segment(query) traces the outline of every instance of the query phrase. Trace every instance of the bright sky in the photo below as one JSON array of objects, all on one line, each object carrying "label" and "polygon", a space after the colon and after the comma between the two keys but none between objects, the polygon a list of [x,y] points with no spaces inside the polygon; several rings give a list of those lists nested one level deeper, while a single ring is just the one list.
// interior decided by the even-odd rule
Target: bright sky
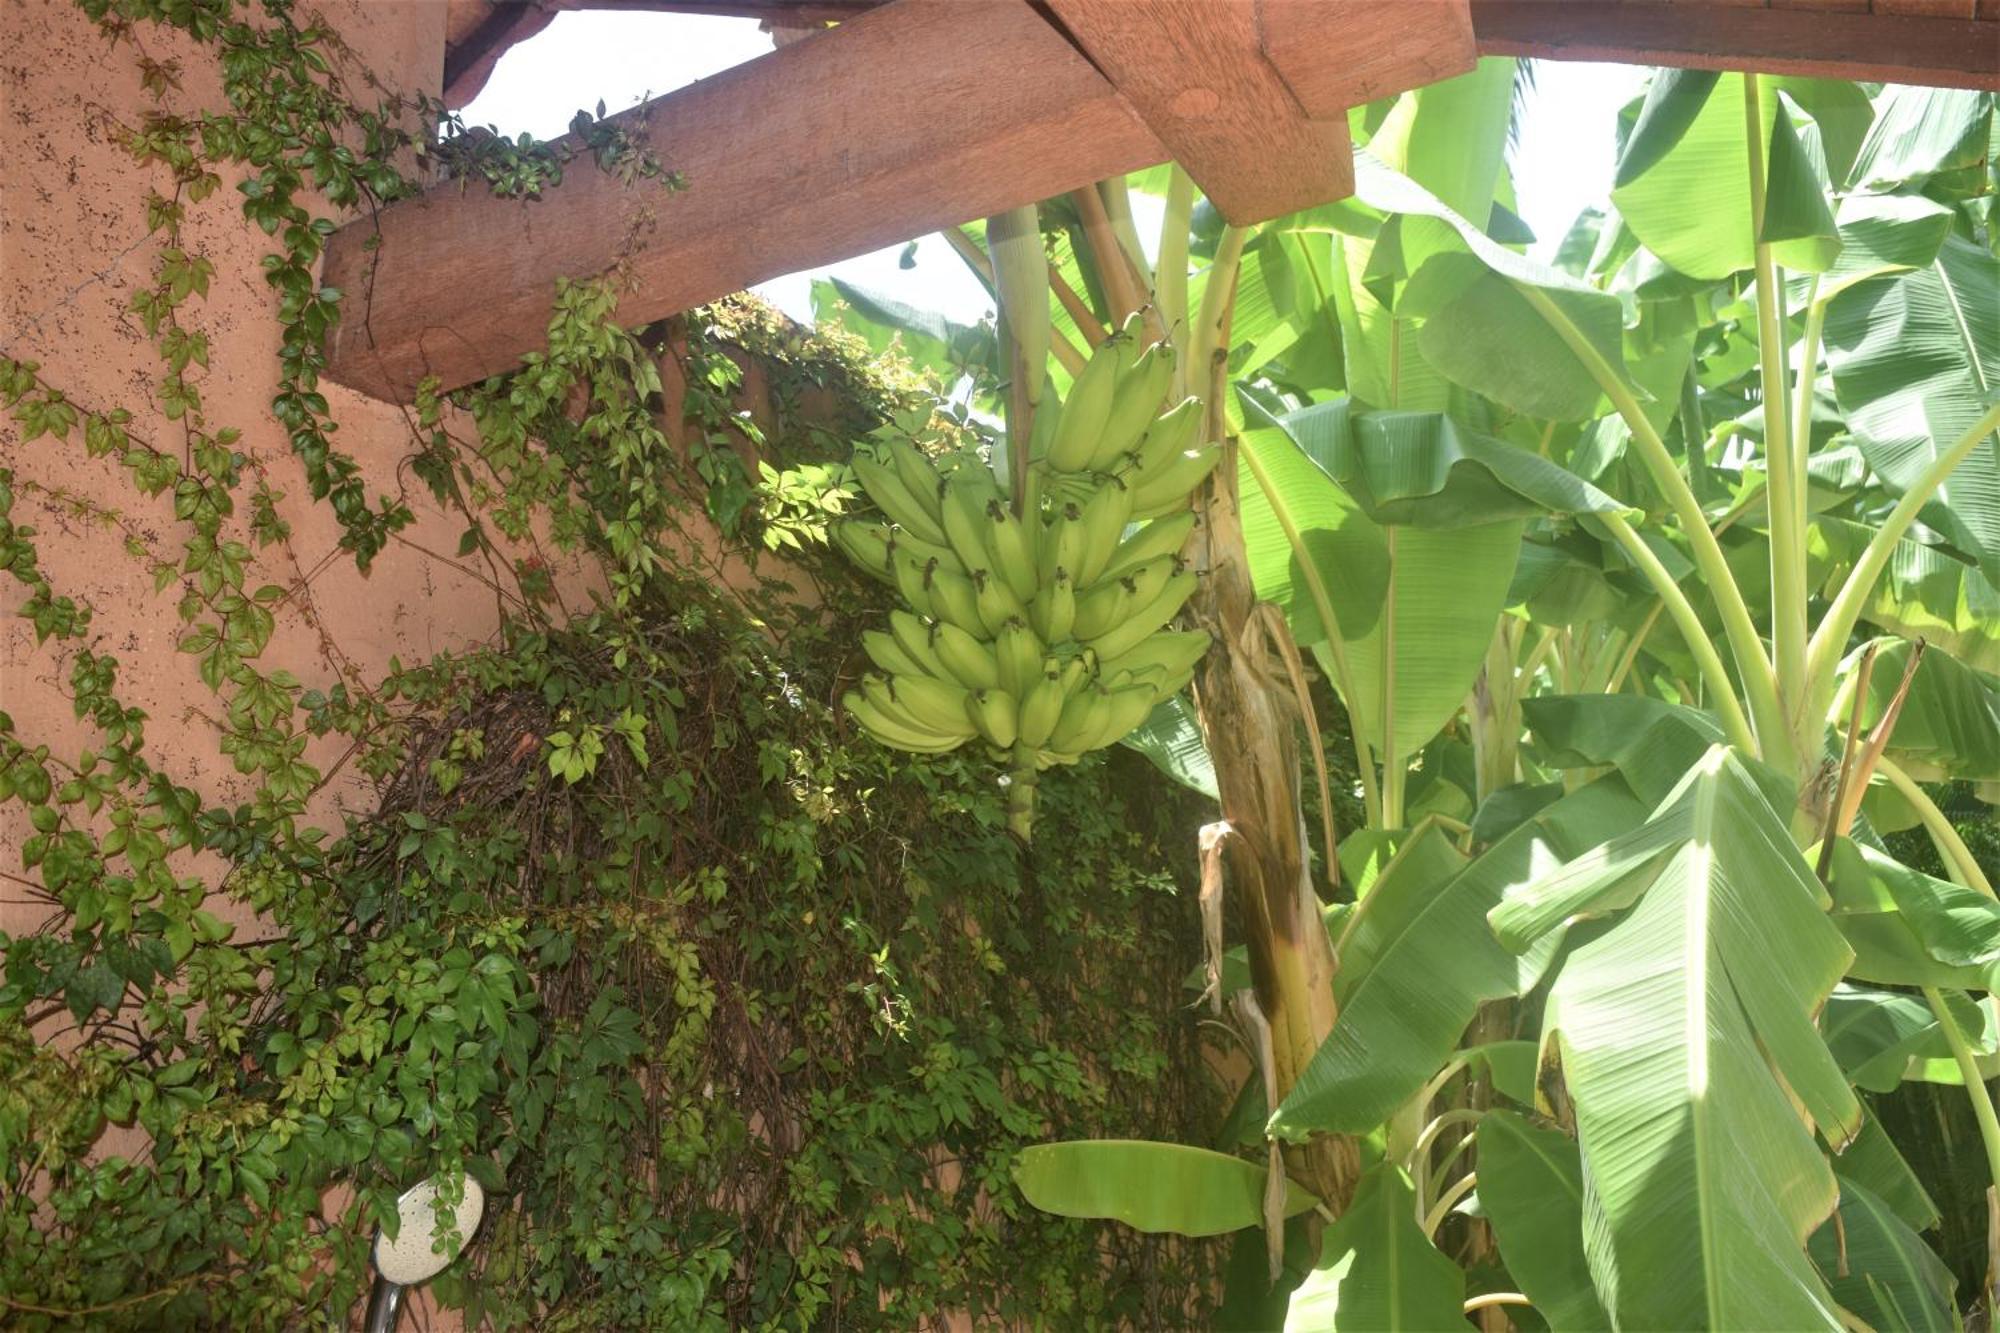
[{"label": "bright sky", "polygon": [[[546,138],[563,132],[576,109],[603,102],[612,113],[771,51],[770,39],[753,20],[628,11],[564,11],[539,35],[507,52],[483,91],[462,113],[469,124],[491,124],[510,136],[525,131]],[[1550,254],[1578,212],[1608,193],[1613,163],[1615,113],[1637,90],[1643,71],[1623,66],[1544,62],[1537,69],[1537,87],[1524,116],[1521,149],[1515,164],[1524,217],[1537,235],[1536,254]],[[912,269],[900,268],[900,246],[762,284],[756,289],[802,322],[811,319],[810,278],[827,272],[968,323],[991,307],[984,291],[942,240],[933,236],[919,240]],[[1142,232],[1158,211],[1135,199]]]}]

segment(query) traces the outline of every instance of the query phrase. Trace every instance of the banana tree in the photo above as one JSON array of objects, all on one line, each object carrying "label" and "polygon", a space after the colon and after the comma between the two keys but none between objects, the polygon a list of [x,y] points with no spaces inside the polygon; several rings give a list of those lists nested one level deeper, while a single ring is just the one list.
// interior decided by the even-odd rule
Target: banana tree
[{"label": "banana tree", "polygon": [[[1211,967],[1221,990],[1250,983],[1244,1033],[1310,985],[1282,1078],[1254,1077],[1241,1100],[1267,1123],[1220,1146],[1308,1142],[1346,1158],[1335,1189],[1309,1160],[1261,1176],[1266,1252],[1280,1268],[1294,1238],[1292,1327],[1436,1326],[1450,1304],[1494,1327],[1525,1303],[1554,1327],[1943,1325],[1954,1319],[1952,1282],[1919,1238],[1936,1211],[1861,1099],[1912,1078],[1962,1087],[2000,1183],[2000,1128],[1984,1085],[2000,1043],[1990,992],[2000,921],[1988,878],[1924,785],[1945,778],[2000,791],[2000,394],[2000,273],[1990,221],[1995,123],[1991,96],[1751,76],[1661,71],[1622,119],[1615,189],[1544,266],[1525,259],[1502,154],[1511,69],[1491,61],[1476,74],[1356,114],[1357,198],[1258,228],[1170,236],[1192,201],[1184,176],[1167,178],[1168,234],[1133,289],[1190,295],[1187,364],[1214,367],[1208,400],[1235,458],[1209,507],[1209,623],[1226,648],[1199,681],[1218,789],[1288,841],[1270,892],[1242,899],[1247,968]],[[1303,897],[1293,719],[1285,637],[1302,647],[1348,714],[1368,823],[1322,851],[1345,871],[1333,905]],[[1089,1184],[1090,1152],[1075,1151],[1062,1174],[1022,1173],[1031,1202],[1087,1216],[1121,1216]],[[1935,840],[1946,878],[1922,876],[1887,857],[1880,835],[1914,825]],[[1310,937],[1314,965],[1268,979]],[[1265,710],[1223,730],[1232,697]]]},{"label": "banana tree", "polygon": [[[1976,652],[1991,627],[2000,289],[1982,214],[1964,203],[1993,123],[1990,97],[1712,75],[1663,73],[1630,119],[1612,200],[1617,220],[1599,227],[1593,262],[1573,274],[1530,265],[1378,156],[1358,171],[1360,205],[1331,218],[1365,291],[1349,293],[1348,344],[1388,358],[1369,383],[1427,385],[1442,422],[1353,400],[1322,402],[1271,418],[1324,476],[1316,502],[1306,486],[1270,485],[1273,508],[1327,508],[1286,530],[1290,578],[1268,580],[1296,623],[1333,623],[1321,652],[1342,694],[1365,714],[1377,693],[1339,655],[1363,648],[1394,600],[1352,594],[1366,548],[1344,539],[1353,511],[1385,523],[1476,532],[1532,501],[1549,519],[1531,519],[1528,550],[1541,568],[1506,596],[1534,629],[1502,623],[1464,721],[1474,739],[1492,737],[1519,704],[1531,740],[1475,779],[1481,817],[1470,843],[1495,835],[1512,813],[1542,798],[1541,830],[1521,822],[1467,865],[1439,856],[1428,828],[1410,833],[1346,921],[1334,1034],[1269,1125],[1280,1134],[1365,1130],[1384,1117],[1433,1211],[1452,1195],[1426,1197],[1432,1149],[1454,1124],[1483,1123],[1476,1105],[1433,1111],[1475,1011],[1510,997],[1543,1052],[1535,1107],[1572,1139],[1583,1184],[1566,1285],[1509,1258],[1528,1299],[1586,1325],[1832,1327],[1850,1315],[1877,1321],[1890,1294],[1907,1302],[1890,1322],[1923,1322],[1940,1315],[1934,1264],[1900,1218],[1873,1286],[1822,1269],[1805,1243],[1838,1211],[1843,1222],[1896,1182],[1875,1150],[1873,1181],[1842,1179],[1862,1108],[1817,1023],[1842,977],[1916,988],[1880,1001],[1925,1006],[1927,1059],[1897,1069],[1964,1084],[1988,1141],[2000,1147],[1978,1062],[1991,1052],[1983,944],[1967,944],[1942,919],[1985,941],[2000,909],[1912,772],[1992,782],[1995,682],[1936,646],[1853,650],[1857,625],[1894,631],[1933,622],[1950,648]],[[1882,823],[1922,819],[1963,888],[1862,870],[1847,835],[1870,841]],[[1629,808],[1592,814],[1588,850],[1564,847],[1546,819],[1608,784]],[[1465,1158],[1504,1255],[1520,1201],[1476,1185],[1484,1169],[1478,1134]],[[1382,751],[1387,799],[1411,744],[1393,733]],[[1590,584],[1629,594],[1593,610]],[[1565,466],[1534,486],[1527,463]]]}]

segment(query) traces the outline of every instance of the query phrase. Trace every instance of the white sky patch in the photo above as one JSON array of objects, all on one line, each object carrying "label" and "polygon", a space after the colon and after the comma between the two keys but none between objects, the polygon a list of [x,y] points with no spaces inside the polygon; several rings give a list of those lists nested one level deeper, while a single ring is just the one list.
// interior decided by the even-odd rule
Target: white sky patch
[{"label": "white sky patch", "polygon": [[[771,41],[754,20],[631,11],[564,11],[542,32],[504,55],[485,88],[461,113],[469,125],[493,125],[510,136],[524,131],[543,138],[562,134],[578,108],[593,108],[600,99],[612,114],[770,52]],[[1546,259],[1584,206],[1605,202],[1613,171],[1615,113],[1640,87],[1645,71],[1627,66],[1542,62],[1524,115],[1521,151],[1514,157],[1522,215],[1538,238],[1530,252]],[[754,289],[801,322],[811,320],[810,280],[828,274],[969,324],[993,308],[985,290],[946,244],[934,235],[919,240],[906,269],[901,245],[760,284]],[[1156,243],[1160,203],[1135,197],[1135,219],[1148,250]],[[784,144],[745,144],[745,151],[784,152]],[[669,147],[673,130],[663,125]]]}]

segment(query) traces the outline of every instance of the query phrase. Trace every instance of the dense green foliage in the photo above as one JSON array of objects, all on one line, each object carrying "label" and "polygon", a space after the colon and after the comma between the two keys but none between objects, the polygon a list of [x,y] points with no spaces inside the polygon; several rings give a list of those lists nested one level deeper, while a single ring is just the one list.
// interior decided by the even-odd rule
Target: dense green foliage
[{"label": "dense green foliage", "polygon": [[[1488,59],[1476,71],[1358,111],[1355,198],[1253,226],[1207,229],[1181,168],[1099,183],[1074,210],[1129,229],[1134,189],[1165,205],[1158,248],[1076,235],[1067,205],[1042,213],[1050,260],[1078,292],[1114,290],[1089,272],[1128,267],[1165,326],[1230,344],[1205,386],[1237,475],[1205,501],[1212,586],[1240,562],[1344,707],[1366,827],[1345,830],[1326,920],[1327,967],[1268,887],[1297,876],[1273,827],[1309,813],[1280,728],[1252,726],[1265,772],[1212,765],[1231,832],[1220,893],[1243,903],[1237,951],[1214,929],[1210,977],[1264,1067],[1247,1079],[1228,1143],[1263,1147],[1328,1213],[1287,1222],[1275,1181],[1259,1223],[1283,1291],[1233,1281],[1226,1315],[1311,1333],[1480,1322],[1584,1328],[1941,1328],[1993,1318],[2000,1204],[1970,1180],[2000,1183],[2000,1118],[1991,1102],[2000,912],[1989,869],[2000,772],[2000,484],[2000,288],[1995,101],[1989,93],[1681,70],[1656,70],[1616,123],[1615,187],[1543,264],[1526,255],[1504,148],[1515,66]],[[1219,1164],[1171,1145],[1066,1143],[1022,1156],[1021,1189],[1051,1212],[1200,1235],[1244,1226],[1241,1188],[1265,1163]],[[1259,716],[1247,675],[1289,704],[1284,635],[1234,633],[1197,597],[1216,640],[1195,702],[1212,740]],[[1067,305],[1047,311],[1055,346],[1096,338]],[[849,302],[858,329],[903,321],[884,301]],[[1188,737],[1173,766],[1207,773]],[[947,355],[997,355],[954,336]]]},{"label": "dense green foliage", "polygon": [[[159,280],[132,300],[161,357],[154,403],[186,439],[151,441],[93,385],[52,385],[34,363],[0,357],[0,397],[26,447],[110,457],[133,482],[131,509],[0,472],[0,559],[40,640],[62,655],[88,749],[53,750],[33,717],[0,717],[0,792],[32,830],[11,880],[51,909],[43,929],[0,940],[0,1322],[10,1327],[277,1327],[341,1316],[367,1282],[367,1240],[402,1188],[433,1172],[473,1174],[498,1197],[475,1249],[435,1290],[504,1328],[914,1327],[949,1311],[1085,1325],[1180,1322],[1206,1301],[1207,1251],[1173,1239],[1118,1240],[1026,1208],[1004,1183],[1016,1147],[1051,1134],[1202,1133],[1193,1021],[1174,1012],[1193,934],[1186,798],[1122,751],[1050,780],[1057,799],[1033,862],[1006,833],[1000,795],[959,760],[905,760],[855,736],[829,703],[860,666],[850,624],[873,599],[819,542],[846,495],[828,464],[888,416],[927,422],[937,401],[918,379],[741,303],[633,335],[610,325],[611,286],[580,283],[561,292],[547,350],[515,375],[412,412],[408,470],[467,523],[458,553],[490,568],[506,625],[498,647],[313,686],[260,660],[296,601],[255,579],[254,549],[290,553],[280,497],[199,395],[209,347],[198,313],[215,267],[182,231],[185,206],[236,180],[247,220],[271,236],[285,361],[276,412],[357,561],[385,560],[408,507],[367,496],[359,467],[338,452],[315,374],[341,297],[309,276],[328,223],[308,213],[305,190],[341,207],[407,190],[388,161],[410,142],[403,102],[352,106],[337,37],[273,2],[257,16],[213,2],[85,4],[112,37],[135,24],[170,22],[206,44],[225,69],[228,109],[151,116],[126,146],[180,183],[150,203]],[[118,694],[120,663],[91,636],[92,608],[49,583],[21,500],[120,526],[130,553],[187,622],[180,643],[218,698],[222,751],[253,791],[237,805],[204,803]],[[427,148],[454,172],[527,195],[561,175],[562,153],[457,134]],[[324,827],[316,741],[379,784],[380,809]],[[643,189],[673,187],[671,174],[582,117],[594,164]],[[566,557],[597,563],[608,590],[581,616],[564,609],[555,570]],[[736,396],[751,361],[770,383],[775,419],[755,425]],[[678,443],[661,423],[663,353],[686,378]],[[148,87],[168,98],[180,71],[147,64]],[[756,575],[716,577],[726,552]]]}]

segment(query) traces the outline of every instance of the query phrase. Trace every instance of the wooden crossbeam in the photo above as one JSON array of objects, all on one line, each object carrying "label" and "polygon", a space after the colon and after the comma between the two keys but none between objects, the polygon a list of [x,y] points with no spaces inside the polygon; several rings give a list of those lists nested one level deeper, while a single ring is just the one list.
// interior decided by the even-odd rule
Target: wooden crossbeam
[{"label": "wooden crossbeam", "polygon": [[538,201],[504,200],[451,183],[342,228],[329,242],[324,278],[347,293],[343,316],[330,341],[327,378],[382,398],[407,401],[427,374],[451,389],[510,368],[544,341],[556,280],[597,275],[617,264],[629,289],[617,313],[628,324],[651,321],[785,273],[823,264],[1163,161],[1169,153],[1101,74],[1023,0],[896,0],[890,4],[624,114],[638,138],[690,184],[678,195],[579,165]]},{"label": "wooden crossbeam", "polygon": [[1629,0],[1472,0],[1473,21],[1481,54],[1738,70],[2000,90],[2000,24],[1982,18],[1913,16],[1907,6],[1891,10],[1877,0],[1876,12],[1728,4],[1648,3]]},{"label": "wooden crossbeam", "polygon": [[1254,0],[1048,0],[1049,7],[1096,65],[1126,97],[1228,221],[1245,226],[1346,195],[1352,191],[1353,163],[1344,105],[1335,116],[1311,120],[1263,50]]},{"label": "wooden crossbeam", "polygon": [[1478,59],[1468,0],[1257,0],[1263,49],[1308,116],[1321,119],[1346,116],[1346,109],[1469,72]]},{"label": "wooden crossbeam", "polygon": [[1348,187],[1344,108],[1469,69],[1468,11],[1478,52],[1786,72],[2000,89],[2000,0],[1954,0],[1956,19],[1936,0],[1812,0],[1469,0],[1390,0],[1044,0],[1070,29],[1061,33],[1030,0],[897,0],[619,117],[642,146],[689,180],[680,195],[580,166],[538,201],[502,200],[452,181],[343,227],[330,239],[323,279],[348,295],[330,344],[327,379],[403,402],[429,374],[449,390],[508,369],[544,342],[556,281],[617,270],[626,290],[617,313],[627,323],[647,322],[763,281],[1047,197],[1178,154],[1229,217],[1252,221],[1334,198]]}]

